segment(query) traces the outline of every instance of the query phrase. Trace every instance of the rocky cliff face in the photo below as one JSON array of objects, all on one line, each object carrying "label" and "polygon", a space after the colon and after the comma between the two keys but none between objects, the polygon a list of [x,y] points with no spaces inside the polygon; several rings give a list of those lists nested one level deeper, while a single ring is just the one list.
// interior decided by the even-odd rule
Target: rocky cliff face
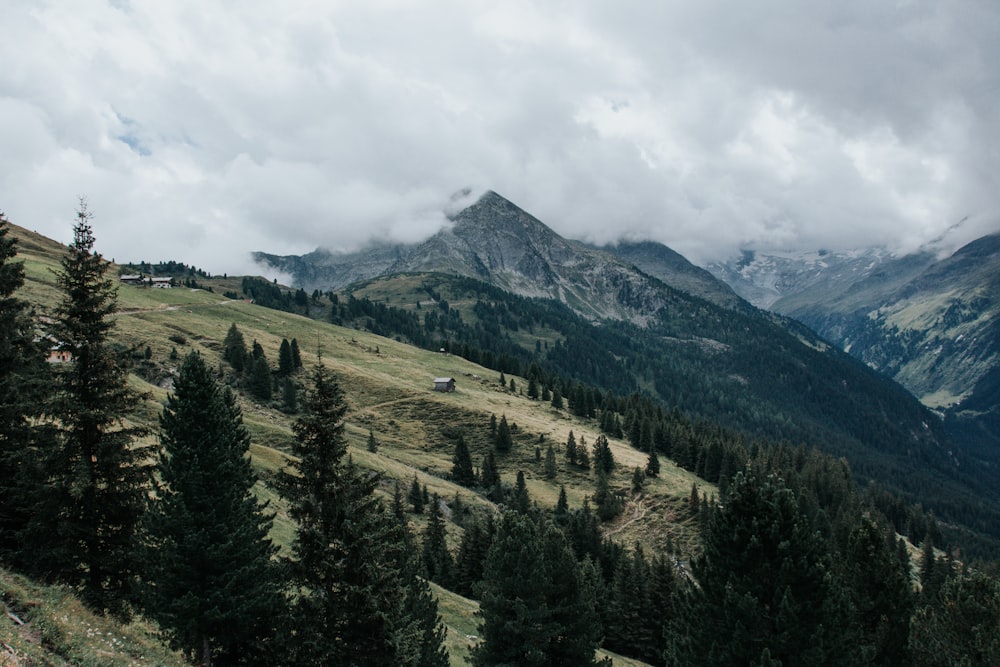
[{"label": "rocky cliff face", "polygon": [[[717,298],[731,306],[740,302],[731,290],[665,247],[654,244],[657,253],[637,244],[601,249],[561,237],[537,219],[494,192],[487,192],[480,200],[455,215],[450,226],[421,243],[412,245],[377,246],[352,254],[334,254],[319,250],[308,255],[280,257],[258,252],[254,258],[293,276],[296,284],[310,291],[336,289],[378,276],[409,272],[439,272],[473,277],[522,296],[552,298],[563,302],[588,319],[625,319],[641,324],[665,305],[673,288],[705,298]],[[633,263],[641,255],[643,266],[639,270]],[[634,249],[645,248],[644,254]]]}]

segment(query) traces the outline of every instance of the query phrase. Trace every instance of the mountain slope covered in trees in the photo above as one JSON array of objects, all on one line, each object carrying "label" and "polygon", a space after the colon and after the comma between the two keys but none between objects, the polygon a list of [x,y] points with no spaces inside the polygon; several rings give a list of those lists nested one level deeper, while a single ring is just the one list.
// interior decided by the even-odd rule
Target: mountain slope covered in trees
[{"label": "mountain slope covered in trees", "polygon": [[[323,291],[335,286],[345,299],[330,308],[333,321],[361,326],[432,349],[442,346],[500,370],[516,371],[535,362],[543,371],[619,394],[642,390],[687,414],[740,430],[749,437],[764,437],[817,446],[834,455],[847,457],[861,480],[876,480],[912,499],[921,498],[947,518],[1000,529],[992,509],[974,519],[967,512],[985,498],[990,507],[998,507],[994,468],[975,465],[982,458],[947,436],[940,420],[900,387],[830,346],[798,322],[752,308],[710,275],[658,243],[625,243],[598,249],[560,237],[540,221],[497,194],[491,192],[453,217],[453,224],[421,244],[394,247],[377,267],[378,277],[350,282],[368,274],[351,272],[357,255],[281,258],[259,254],[257,258],[294,275],[303,285]],[[434,306],[419,311],[421,301]]]}]

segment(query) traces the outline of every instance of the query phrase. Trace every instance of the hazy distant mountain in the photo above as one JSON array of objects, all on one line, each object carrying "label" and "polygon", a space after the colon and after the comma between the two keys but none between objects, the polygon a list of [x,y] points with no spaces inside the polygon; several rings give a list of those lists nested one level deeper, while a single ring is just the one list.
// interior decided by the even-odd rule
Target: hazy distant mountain
[{"label": "hazy distant mountain", "polygon": [[928,405],[948,412],[949,422],[967,437],[985,437],[1000,445],[1000,401],[986,399],[997,394],[1000,359],[1000,234],[977,239],[943,260],[926,251],[898,258],[882,250],[868,250],[851,253],[745,253],[742,258],[708,267],[715,275],[728,282],[738,294],[776,312],[798,319],[854,356],[901,383]]},{"label": "hazy distant mountain", "polygon": [[337,289],[378,276],[412,272],[439,272],[475,278],[522,296],[557,299],[588,319],[625,319],[640,323],[663,307],[670,294],[650,281],[650,275],[672,288],[734,308],[740,301],[727,286],[660,244],[625,244],[601,249],[563,238],[541,222],[492,190],[453,217],[451,225],[420,244],[374,246],[357,253],[335,254],[320,250],[303,256],[279,256],[255,252],[255,259],[292,276],[295,283],[308,291]]}]

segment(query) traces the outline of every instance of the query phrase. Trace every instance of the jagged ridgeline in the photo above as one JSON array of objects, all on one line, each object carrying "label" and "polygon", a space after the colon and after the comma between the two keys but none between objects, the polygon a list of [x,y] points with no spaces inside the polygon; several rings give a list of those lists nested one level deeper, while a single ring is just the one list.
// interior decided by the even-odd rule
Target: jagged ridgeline
[{"label": "jagged ridgeline", "polygon": [[833,347],[795,321],[754,308],[706,272],[658,244],[628,244],[600,250],[562,237],[501,196],[491,192],[455,216],[452,225],[421,244],[374,247],[345,256],[320,251],[297,258],[258,254],[258,259],[293,275],[298,287],[335,295],[336,302],[324,316],[339,324],[361,327],[431,349],[441,347],[498,370],[520,374],[533,365],[559,382],[577,382],[619,395],[641,392],[691,417],[735,429],[749,436],[816,446],[833,455],[846,457],[860,481],[874,480],[934,508],[939,516],[1000,536],[1000,518],[992,470],[969,464],[959,443],[950,441],[938,418],[901,387]]}]

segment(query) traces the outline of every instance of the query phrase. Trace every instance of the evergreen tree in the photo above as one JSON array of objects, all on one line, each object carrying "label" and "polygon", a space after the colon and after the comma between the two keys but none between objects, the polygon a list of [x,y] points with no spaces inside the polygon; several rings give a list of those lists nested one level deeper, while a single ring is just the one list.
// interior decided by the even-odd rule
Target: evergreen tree
[{"label": "evergreen tree", "polygon": [[291,346],[288,340],[283,337],[279,350],[279,362],[278,373],[280,377],[285,377],[291,374],[295,369]]},{"label": "evergreen tree", "polygon": [[136,569],[134,547],[136,531],[144,509],[152,471],[151,446],[136,444],[146,429],[126,423],[126,415],[144,398],[129,386],[127,361],[108,341],[114,327],[113,316],[117,308],[117,284],[107,276],[108,263],[93,248],[95,240],[85,202],[81,202],[74,228],[74,237],[55,280],[64,296],[56,309],[56,331],[62,348],[73,353],[72,361],[59,366],[54,412],[61,421],[61,437],[45,464],[52,486],[45,505],[35,517],[33,535],[43,541],[54,539],[58,543],[37,550],[46,570],[65,581],[82,586],[82,598],[95,609],[123,613]]},{"label": "evergreen tree", "polygon": [[405,506],[401,486],[399,480],[395,480],[394,487],[393,498],[391,506],[392,513],[402,525],[406,526]]},{"label": "evergreen tree", "polygon": [[599,434],[595,440],[593,447],[593,460],[595,468],[600,467],[605,473],[610,474],[613,470],[615,466],[615,461],[607,437],[603,434]]},{"label": "evergreen tree", "polygon": [[415,625],[416,632],[414,649],[409,651],[408,662],[402,663],[416,667],[448,667],[451,663],[445,644],[447,630],[439,614],[437,601],[428,584],[423,578],[410,574],[405,577],[408,583],[404,607],[404,615],[412,619]]},{"label": "evergreen tree", "polygon": [[347,444],[343,431],[347,406],[338,382],[322,363],[312,371],[311,385],[303,402],[303,413],[292,427],[296,437],[292,453],[297,457],[280,476],[280,488],[289,505],[289,515],[298,523],[289,568],[292,582],[291,625],[286,648],[289,664],[418,665],[419,656],[437,654],[437,649],[422,642],[440,639],[435,611],[415,615],[417,606],[410,591],[416,586],[404,526],[385,509],[375,492],[378,476],[360,471],[347,458]]},{"label": "evergreen tree", "polygon": [[422,514],[425,506],[423,490],[422,490],[415,472],[407,498],[408,501],[411,505],[413,512],[417,514]]},{"label": "evergreen tree", "polygon": [[649,453],[645,470],[646,477],[658,477],[660,472],[660,462],[655,449]]},{"label": "evergreen tree", "polygon": [[293,338],[290,343],[290,347],[293,365],[293,369],[297,370],[303,368],[299,346],[297,342],[297,339]]},{"label": "evergreen tree", "polygon": [[493,524],[491,518],[482,519],[477,514],[465,529],[460,543],[455,565],[455,579],[454,583],[456,592],[467,597],[478,597],[478,586],[483,577],[483,571],[487,554],[493,538]]},{"label": "evergreen tree", "polygon": [[440,497],[434,493],[429,504],[428,521],[423,537],[421,557],[424,570],[429,579],[446,588],[452,586],[452,578],[453,564],[451,555],[447,548],[445,526],[440,507]]},{"label": "evergreen tree", "polygon": [[911,663],[907,648],[910,619],[913,609],[913,596],[907,570],[903,567],[879,526],[870,518],[864,517],[851,533],[844,558],[845,580],[861,635],[860,649],[867,664],[900,665]]},{"label": "evergreen tree", "polygon": [[373,432],[370,428],[366,446],[367,451],[373,453],[377,453],[378,449],[378,445]]},{"label": "evergreen tree", "polygon": [[247,368],[249,354],[246,345],[244,337],[237,327],[235,323],[232,323],[223,342],[223,359],[231,365],[237,374],[242,374]]},{"label": "evergreen tree", "polygon": [[262,353],[260,356],[253,356],[250,365],[249,389],[253,396],[261,401],[269,401],[272,397],[272,375],[268,362]]},{"label": "evergreen tree", "polygon": [[601,521],[608,521],[619,515],[623,510],[623,506],[621,501],[616,494],[611,491],[607,473],[600,467],[596,467],[597,477],[596,488],[594,496],[594,501],[597,508],[597,514]]},{"label": "evergreen tree", "polygon": [[554,513],[557,521],[562,522],[568,514],[569,512],[568,500],[564,485],[561,485],[556,507]]},{"label": "evergreen tree", "polygon": [[591,464],[589,453],[583,435],[581,435],[580,440],[577,446],[576,451],[577,465],[581,468],[588,470]]},{"label": "evergreen tree", "polygon": [[0,560],[23,567],[35,557],[23,546],[24,532],[33,513],[32,500],[45,492],[45,470],[39,466],[38,447],[47,440],[38,424],[44,409],[44,395],[47,384],[48,369],[43,356],[43,346],[35,342],[30,308],[27,303],[14,295],[24,284],[24,263],[12,261],[16,255],[16,239],[9,237],[10,227],[6,217],[0,212],[0,472],[0,535]]},{"label": "evergreen tree", "polygon": [[569,433],[566,444],[566,452],[567,462],[572,465],[577,465],[578,461],[578,448],[572,429]]},{"label": "evergreen tree", "polygon": [[922,607],[913,617],[909,646],[912,652],[912,664],[918,667],[944,667],[954,665],[1000,665],[1000,582],[979,571],[952,577],[942,586],[939,599],[934,604]]},{"label": "evergreen tree", "polygon": [[686,629],[673,628],[673,649],[665,659],[683,664],[729,665],[746,664],[827,665],[856,663],[856,640],[850,630],[849,601],[834,580],[827,546],[800,512],[794,493],[775,477],[760,478],[750,471],[735,475],[724,507],[713,514],[704,537],[703,554],[693,563],[693,574],[699,586],[692,591],[691,609],[683,617],[688,621]]},{"label": "evergreen tree", "polygon": [[645,474],[641,468],[637,466],[634,468],[632,478],[632,484],[631,489],[633,494],[637,494],[642,492],[645,481]]},{"label": "evergreen tree", "polygon": [[503,493],[501,485],[501,478],[493,451],[489,450],[483,459],[480,475],[480,483],[487,493],[494,501],[498,502],[502,499]]},{"label": "evergreen tree", "polygon": [[497,428],[494,446],[497,452],[502,453],[506,453],[512,448],[513,442],[511,432],[505,415],[502,415]]},{"label": "evergreen tree", "polygon": [[528,513],[531,508],[531,502],[529,493],[527,489],[524,473],[520,469],[517,473],[514,494],[513,493],[512,505],[515,510],[524,513]]},{"label": "evergreen tree", "polygon": [[555,452],[553,447],[550,442],[547,448],[545,456],[545,462],[544,466],[545,476],[547,479],[552,480],[556,478],[558,472]]},{"label": "evergreen tree", "polygon": [[936,557],[933,540],[928,534],[923,541],[921,551],[920,577],[921,587],[921,597],[925,604],[935,601],[948,575],[947,567]]},{"label": "evergreen tree", "polygon": [[554,387],[552,392],[551,405],[554,409],[562,409],[564,405],[563,397],[558,387]]},{"label": "evergreen tree", "polygon": [[282,387],[282,399],[283,409],[286,413],[295,414],[298,410],[298,387],[295,382],[291,377],[287,377],[283,380]]},{"label": "evergreen tree", "polygon": [[162,450],[158,465],[160,482],[157,496],[144,520],[144,603],[148,614],[157,621],[175,646],[202,664],[238,664],[241,657],[262,654],[261,643],[271,634],[270,619],[280,608],[279,578],[271,559],[276,552],[267,535],[272,522],[252,492],[256,479],[247,456],[250,438],[231,392],[220,390],[202,357],[194,351],[184,360],[172,395],[168,399],[160,419]]},{"label": "evergreen tree", "polygon": [[542,533],[529,517],[517,512],[504,513],[495,539],[488,552],[484,573],[479,632],[482,641],[473,648],[472,663],[478,667],[501,665],[584,665],[593,664],[599,629],[593,608],[587,608],[578,566],[560,531],[550,527]]},{"label": "evergreen tree", "polygon": [[456,444],[455,452],[452,460],[453,464],[451,472],[451,479],[456,483],[466,487],[471,487],[475,485],[477,481],[474,467],[472,461],[470,452],[463,436],[460,435]]}]

